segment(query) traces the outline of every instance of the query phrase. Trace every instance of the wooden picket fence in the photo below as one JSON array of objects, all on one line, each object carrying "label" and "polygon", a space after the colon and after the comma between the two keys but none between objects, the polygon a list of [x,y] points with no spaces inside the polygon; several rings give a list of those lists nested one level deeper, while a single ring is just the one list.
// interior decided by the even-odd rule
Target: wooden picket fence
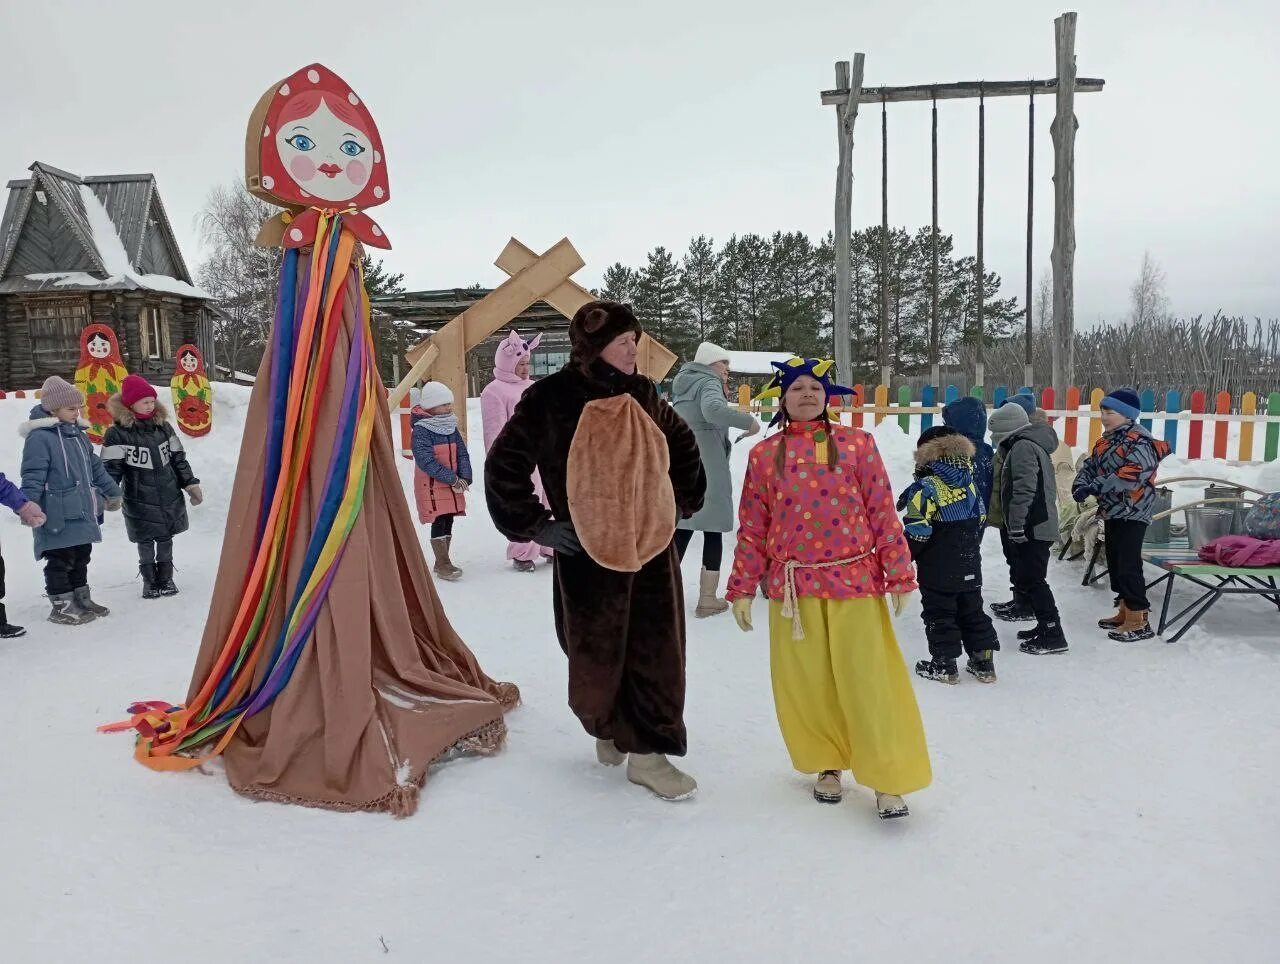
[{"label": "wooden picket fence", "polygon": [[[1154,423],[1163,422],[1162,435],[1176,453],[1179,447],[1179,422],[1190,422],[1185,456],[1191,459],[1207,458],[1273,462],[1280,459],[1280,390],[1261,398],[1250,390],[1235,404],[1229,392],[1218,392],[1211,402],[1204,391],[1192,391],[1185,407],[1179,391],[1168,391],[1159,410],[1155,393],[1149,389],[1140,393],[1142,413],[1141,424],[1155,435]],[[948,386],[940,396],[934,386],[925,386],[916,402],[908,385],[898,388],[896,404],[891,404],[888,386],[868,386],[855,384],[853,396],[831,410],[860,428],[870,419],[876,425],[896,416],[902,431],[910,433],[912,417],[920,417],[922,431],[931,427],[945,405],[961,397],[956,386]],[[1085,445],[1092,447],[1103,432],[1098,412],[1106,391],[1098,387],[1085,392],[1073,386],[1066,391],[1065,405],[1058,407],[1054,389],[1046,388],[1038,393],[1039,404],[1059,426],[1062,436],[1069,446]],[[767,419],[776,411],[777,399],[752,402],[752,390],[744,384],[738,391],[738,409],[758,412]],[[1228,452],[1230,423],[1241,424],[1235,453]],[[994,407],[1002,406],[1012,393],[1004,386],[994,389]],[[970,391],[975,398],[984,398],[980,387]],[[1261,425],[1264,430],[1259,441],[1257,429]],[[872,403],[865,401],[870,387]],[[1088,412],[1080,410],[1087,402]]]}]

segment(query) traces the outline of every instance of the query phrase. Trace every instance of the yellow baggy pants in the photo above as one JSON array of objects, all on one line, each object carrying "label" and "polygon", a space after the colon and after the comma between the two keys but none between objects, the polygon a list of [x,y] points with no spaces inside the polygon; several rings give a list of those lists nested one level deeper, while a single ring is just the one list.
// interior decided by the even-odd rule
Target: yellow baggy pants
[{"label": "yellow baggy pants", "polygon": [[931,781],[931,770],[923,727],[910,676],[894,633],[884,598],[833,600],[803,597],[797,600],[806,638],[792,639],[792,620],[782,615],[780,602],[769,603],[771,672],[777,718],[795,769],[808,774],[828,770],[850,770],[857,783],[881,792],[901,795],[925,788]]}]

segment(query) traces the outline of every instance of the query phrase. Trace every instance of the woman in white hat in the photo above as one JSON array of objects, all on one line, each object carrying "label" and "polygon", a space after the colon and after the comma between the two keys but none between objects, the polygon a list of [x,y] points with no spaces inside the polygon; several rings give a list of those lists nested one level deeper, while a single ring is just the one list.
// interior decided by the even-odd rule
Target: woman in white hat
[{"label": "woman in white hat", "polygon": [[673,383],[672,405],[695,433],[707,481],[707,488],[703,508],[690,518],[677,523],[676,543],[682,560],[696,530],[703,532],[703,552],[696,617],[706,617],[727,611],[730,605],[718,595],[723,549],[723,534],[734,529],[734,502],[729,460],[732,447],[728,432],[733,427],[751,436],[760,432],[760,424],[751,414],[730,409],[726,388],[731,357],[726,350],[710,342],[702,342],[693,361],[684,364]]}]

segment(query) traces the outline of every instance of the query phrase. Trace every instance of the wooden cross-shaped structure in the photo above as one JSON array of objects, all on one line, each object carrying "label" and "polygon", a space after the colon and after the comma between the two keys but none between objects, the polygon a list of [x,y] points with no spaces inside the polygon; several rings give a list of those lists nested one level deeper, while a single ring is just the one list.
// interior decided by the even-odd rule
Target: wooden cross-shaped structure
[{"label": "wooden cross-shaped structure", "polygon": [[[1055,94],[1057,112],[1051,128],[1055,157],[1054,247],[1051,255],[1053,276],[1053,387],[1061,398],[1074,377],[1074,150],[1077,122],[1074,112],[1074,94],[1102,91],[1104,80],[1077,78],[1075,54],[1076,13],[1066,12],[1055,20],[1057,75],[1051,80],[987,81],[893,87],[862,87],[865,55],[856,53],[851,78],[848,61],[836,63],[836,89],[821,92],[821,104],[837,108],[839,154],[835,198],[835,244],[836,298],[834,314],[834,354],[841,377],[851,377],[850,336],[852,156],[854,126],[861,104],[878,103],[882,106],[882,196],[881,279],[888,277],[888,171],[887,104],[892,102],[933,101],[933,254],[930,353],[934,385],[939,381],[937,100],[951,99],[979,99],[979,164],[977,255],[976,269],[978,358],[975,385],[982,386],[985,377],[983,357],[983,235],[985,159],[984,102],[987,97],[1026,96],[1029,100],[1029,130],[1034,133],[1034,97],[1038,94]],[[1032,286],[1031,267],[1033,176],[1033,142],[1029,133],[1027,237],[1026,322],[1026,384],[1031,385]],[[881,280],[879,359],[881,384],[888,385],[892,374],[888,352],[888,284]]]},{"label": "wooden cross-shaped structure", "polygon": [[[572,275],[584,266],[584,261],[566,237],[540,255],[512,237],[495,263],[510,277],[435,333],[405,352],[411,369],[387,397],[390,410],[396,410],[414,385],[429,376],[449,387],[458,401],[455,409],[463,435],[467,435],[466,400],[467,395],[466,354],[537,301],[544,301],[569,318],[596,296],[572,280]],[[674,365],[677,356],[659,342],[643,333],[639,343],[638,370],[655,381],[662,381]]]}]

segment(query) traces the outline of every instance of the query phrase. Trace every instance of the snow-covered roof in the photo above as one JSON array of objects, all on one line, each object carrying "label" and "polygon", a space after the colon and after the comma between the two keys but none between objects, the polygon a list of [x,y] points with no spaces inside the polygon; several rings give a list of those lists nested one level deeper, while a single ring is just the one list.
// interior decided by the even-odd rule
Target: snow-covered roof
[{"label": "snow-covered roof", "polygon": [[795,356],[791,353],[787,353],[748,351],[729,351],[730,359],[730,369],[733,373],[749,375],[757,375],[772,374],[774,370],[771,366],[773,362],[785,362]]}]

